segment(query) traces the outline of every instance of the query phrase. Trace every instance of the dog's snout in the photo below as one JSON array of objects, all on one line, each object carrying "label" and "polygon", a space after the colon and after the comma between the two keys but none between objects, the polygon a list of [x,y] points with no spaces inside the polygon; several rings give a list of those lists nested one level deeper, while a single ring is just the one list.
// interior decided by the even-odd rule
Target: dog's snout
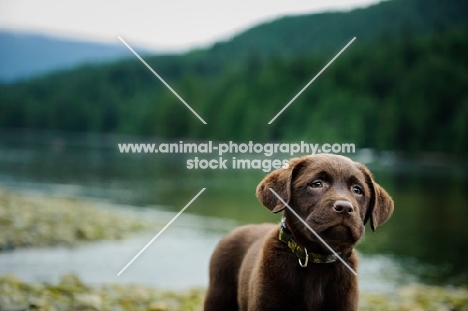
[{"label": "dog's snout", "polygon": [[335,212],[340,213],[346,213],[350,214],[354,212],[354,210],[353,206],[350,202],[342,200],[338,200],[333,204],[333,208]]}]

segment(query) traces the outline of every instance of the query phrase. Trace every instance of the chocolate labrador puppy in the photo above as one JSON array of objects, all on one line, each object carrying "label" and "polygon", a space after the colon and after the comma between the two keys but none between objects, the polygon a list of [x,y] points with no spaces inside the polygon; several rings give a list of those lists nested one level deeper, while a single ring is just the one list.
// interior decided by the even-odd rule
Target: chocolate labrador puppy
[{"label": "chocolate labrador puppy", "polygon": [[[268,224],[243,226],[236,229],[222,239],[213,253],[210,264],[210,281],[205,303],[205,311],[267,311],[342,310],[349,311],[358,309],[358,290],[357,277],[336,255],[340,256],[355,272],[357,267],[357,256],[354,247],[363,236],[366,222],[370,221],[372,230],[386,221],[391,215],[394,209],[392,200],[385,190],[375,183],[369,170],[363,165],[339,155],[320,154],[291,159],[288,167],[271,172],[257,187],[257,196],[263,205],[274,213],[284,212],[281,225]],[[274,190],[336,253],[331,252],[275,195],[270,189]]]}]

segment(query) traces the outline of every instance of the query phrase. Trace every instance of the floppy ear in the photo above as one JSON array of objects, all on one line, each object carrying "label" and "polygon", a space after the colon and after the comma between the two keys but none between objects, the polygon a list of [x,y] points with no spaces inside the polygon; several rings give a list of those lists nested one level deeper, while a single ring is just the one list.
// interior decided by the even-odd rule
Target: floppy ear
[{"label": "floppy ear", "polygon": [[389,219],[394,209],[394,203],[392,199],[386,191],[378,184],[374,181],[372,175],[368,169],[363,165],[359,164],[360,169],[363,171],[366,176],[366,182],[371,192],[370,200],[369,204],[364,221],[364,225],[370,218],[370,225],[372,230],[375,231],[375,229]]},{"label": "floppy ear", "polygon": [[291,182],[293,171],[301,160],[298,158],[294,158],[289,161],[287,168],[281,168],[272,172],[263,179],[257,187],[256,191],[256,195],[260,202],[271,211],[275,213],[281,212],[285,207],[283,203],[270,191],[270,187],[287,203],[289,203],[291,195]]}]

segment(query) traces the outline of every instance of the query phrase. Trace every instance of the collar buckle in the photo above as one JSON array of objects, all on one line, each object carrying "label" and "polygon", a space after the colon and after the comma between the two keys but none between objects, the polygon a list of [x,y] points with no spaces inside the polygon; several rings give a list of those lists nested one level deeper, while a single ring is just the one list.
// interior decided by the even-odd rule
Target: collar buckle
[{"label": "collar buckle", "polygon": [[306,248],[304,246],[305,254],[305,262],[303,263],[301,262],[301,258],[298,258],[299,264],[302,268],[306,268],[308,265],[309,257],[309,253],[308,253]]}]

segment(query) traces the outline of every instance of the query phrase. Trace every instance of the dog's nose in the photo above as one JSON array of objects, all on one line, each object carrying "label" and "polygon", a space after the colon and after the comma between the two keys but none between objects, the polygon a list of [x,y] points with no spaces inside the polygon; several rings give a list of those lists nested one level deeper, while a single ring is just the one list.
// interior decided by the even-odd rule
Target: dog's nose
[{"label": "dog's nose", "polygon": [[350,202],[342,200],[338,200],[333,204],[333,208],[335,212],[340,213],[346,213],[350,214],[354,212],[354,210],[353,206]]}]

